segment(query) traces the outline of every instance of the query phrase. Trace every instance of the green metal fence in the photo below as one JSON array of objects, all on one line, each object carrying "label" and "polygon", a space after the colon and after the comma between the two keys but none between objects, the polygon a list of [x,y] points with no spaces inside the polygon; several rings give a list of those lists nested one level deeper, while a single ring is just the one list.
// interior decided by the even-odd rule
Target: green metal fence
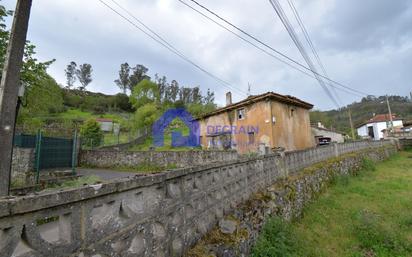
[{"label": "green metal fence", "polygon": [[39,182],[40,172],[42,170],[54,170],[58,169],[71,168],[74,175],[77,163],[77,133],[74,134],[73,138],[66,138],[48,137],[44,136],[40,130],[37,135],[16,135],[14,139],[14,145],[18,147],[27,148],[35,148],[35,161],[36,181]]},{"label": "green metal fence", "polygon": [[34,135],[19,134],[21,135],[16,135],[14,138],[14,146],[20,147],[23,148],[35,148],[36,144],[36,136]]}]

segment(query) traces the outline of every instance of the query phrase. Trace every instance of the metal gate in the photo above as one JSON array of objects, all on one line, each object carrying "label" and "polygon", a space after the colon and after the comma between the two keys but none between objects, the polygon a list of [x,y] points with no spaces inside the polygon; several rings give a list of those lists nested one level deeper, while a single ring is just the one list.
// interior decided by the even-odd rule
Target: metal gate
[{"label": "metal gate", "polygon": [[38,183],[40,175],[40,170],[52,169],[65,168],[71,168],[73,173],[75,173],[76,164],[77,160],[77,139],[76,132],[72,139],[59,138],[49,137],[43,137],[43,136],[40,130],[36,137],[35,151],[36,155],[35,160],[36,176],[36,180]]}]

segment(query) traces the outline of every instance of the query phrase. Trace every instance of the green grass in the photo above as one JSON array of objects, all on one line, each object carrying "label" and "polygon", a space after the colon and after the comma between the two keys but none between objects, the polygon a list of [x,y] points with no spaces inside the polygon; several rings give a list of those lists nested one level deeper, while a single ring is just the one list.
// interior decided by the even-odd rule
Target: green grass
[{"label": "green grass", "polygon": [[[184,127],[180,129],[171,129],[167,132],[164,135],[164,146],[160,147],[157,147],[153,150],[158,151],[186,151],[201,150],[199,146],[199,148],[187,147],[171,147],[172,139],[171,131],[181,131],[183,137],[184,136],[188,136],[190,130],[186,127]],[[153,146],[153,137],[148,137],[143,144],[137,145],[132,146],[129,150],[132,151],[146,151],[150,150]]]},{"label": "green grass", "polygon": [[[302,219],[290,223],[282,221],[269,221],[259,239],[253,253],[252,257],[275,257],[279,256],[314,257],[412,257],[412,152],[402,152],[389,160],[376,165],[368,159],[363,162],[363,171],[356,177],[344,177],[336,178],[332,186],[313,203],[308,206],[304,211]],[[281,249],[280,252],[266,250],[264,249]],[[281,234],[275,241],[271,236]]]}]

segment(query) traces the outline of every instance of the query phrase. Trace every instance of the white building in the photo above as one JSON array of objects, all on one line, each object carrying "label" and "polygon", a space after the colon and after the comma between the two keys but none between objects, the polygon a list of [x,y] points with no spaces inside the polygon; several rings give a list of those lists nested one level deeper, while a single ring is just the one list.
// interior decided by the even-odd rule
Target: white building
[{"label": "white building", "polygon": [[[380,140],[384,138],[384,135],[383,130],[389,129],[390,127],[390,116],[387,114],[381,114],[373,117],[373,118],[362,124],[357,127],[357,132],[360,137],[365,138],[369,138],[375,140]],[[402,119],[396,117],[396,115],[392,115],[393,123],[393,127],[396,128],[401,128],[403,127],[403,123]]]},{"label": "white building", "polygon": [[109,119],[99,118],[95,120],[100,124],[102,131],[107,132],[112,132],[113,130],[113,120]]},{"label": "white building", "polygon": [[315,143],[318,144],[318,139],[321,138],[330,138],[330,142],[335,143],[344,143],[345,139],[345,134],[343,133],[338,132],[334,130],[332,130],[325,128],[319,121],[316,125],[312,125],[311,127],[312,133],[314,137]]}]

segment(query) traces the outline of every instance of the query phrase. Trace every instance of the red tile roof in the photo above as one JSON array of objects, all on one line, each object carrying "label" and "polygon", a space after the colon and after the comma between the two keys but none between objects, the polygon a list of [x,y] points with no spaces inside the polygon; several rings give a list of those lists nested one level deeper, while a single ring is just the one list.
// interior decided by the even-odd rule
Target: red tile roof
[{"label": "red tile roof", "polygon": [[[376,115],[372,118],[358,125],[357,128],[358,128],[367,124],[371,123],[386,122],[390,121],[390,117],[389,114],[380,114]],[[392,114],[392,119],[395,121],[402,120],[402,119],[396,116],[396,114]]]}]

